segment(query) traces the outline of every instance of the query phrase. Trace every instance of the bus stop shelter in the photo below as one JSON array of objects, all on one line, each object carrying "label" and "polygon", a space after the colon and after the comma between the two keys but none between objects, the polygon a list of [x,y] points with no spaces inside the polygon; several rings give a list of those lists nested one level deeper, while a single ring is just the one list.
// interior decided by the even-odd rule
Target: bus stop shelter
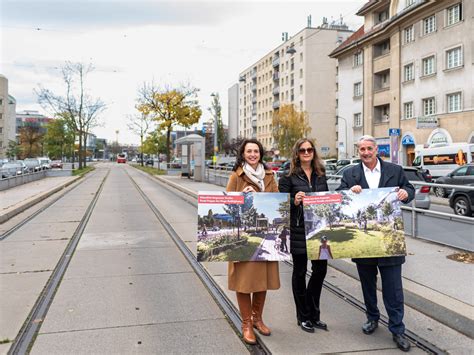
[{"label": "bus stop shelter", "polygon": [[194,169],[194,181],[204,181],[205,175],[205,138],[199,135],[195,134],[191,134],[175,140],[175,143],[182,146],[182,176],[186,176],[190,177]]}]

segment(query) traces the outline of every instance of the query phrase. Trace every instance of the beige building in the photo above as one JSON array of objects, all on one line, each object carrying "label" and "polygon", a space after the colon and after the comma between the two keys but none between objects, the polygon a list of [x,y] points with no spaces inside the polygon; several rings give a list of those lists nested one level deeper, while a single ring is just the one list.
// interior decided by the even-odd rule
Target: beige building
[{"label": "beige building", "polygon": [[16,107],[16,101],[8,92],[8,79],[4,76],[0,74],[0,159],[6,158],[6,153],[8,146],[9,140],[16,141],[16,119],[15,115]]},{"label": "beige building", "polygon": [[330,25],[325,23],[317,28],[307,27],[267,54],[257,62],[239,74],[239,137],[253,137],[259,139],[267,150],[278,149],[274,143],[272,135],[272,123],[273,113],[285,104],[293,104],[298,111],[307,111],[309,118],[309,122],[312,129],[310,136],[316,139],[317,144],[323,151],[323,156],[336,155],[336,135],[335,122],[336,108],[334,104],[336,88],[335,80],[336,72],[336,60],[329,58],[328,54],[353,33],[344,25]]},{"label": "beige building", "polygon": [[[370,0],[356,13],[364,18],[364,26],[331,53],[331,57],[338,59],[338,99],[341,116],[346,118],[348,132],[338,125],[338,142],[347,141],[351,154],[355,151],[353,143],[363,134],[370,134],[377,138],[385,156],[395,162],[410,165],[419,147],[435,144],[448,144],[454,142],[474,142],[474,116],[473,27],[474,5],[473,1],[451,0],[428,1],[424,0]],[[389,137],[389,129],[399,135],[395,137]]]}]

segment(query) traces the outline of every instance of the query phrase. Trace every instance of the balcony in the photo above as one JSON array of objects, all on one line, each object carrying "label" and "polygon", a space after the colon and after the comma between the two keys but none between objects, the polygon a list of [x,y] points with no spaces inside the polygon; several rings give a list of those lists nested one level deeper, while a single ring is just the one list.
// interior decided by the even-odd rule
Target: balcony
[{"label": "balcony", "polygon": [[251,86],[251,90],[252,92],[256,92],[257,88],[257,84],[255,83],[254,82]]},{"label": "balcony", "polygon": [[278,57],[276,58],[272,61],[272,66],[275,67],[279,66],[280,62],[280,58]]},{"label": "balcony", "polygon": [[252,123],[252,128],[256,129],[257,127],[257,120],[256,119],[252,119],[251,125]]},{"label": "balcony", "polygon": [[388,104],[384,104],[386,105],[374,106],[374,124],[380,124],[389,122],[390,118],[390,105]]},{"label": "balcony", "polygon": [[257,109],[255,108],[253,108],[251,112],[252,112],[252,116],[256,116],[257,114]]},{"label": "balcony", "polygon": [[280,106],[280,102],[281,101],[277,100],[275,101],[274,101],[272,106],[274,110],[275,109],[278,109]]},{"label": "balcony", "polygon": [[278,72],[274,72],[273,75],[273,79],[274,81],[278,81],[280,78],[280,73]]},{"label": "balcony", "polygon": [[255,69],[254,68],[251,72],[251,79],[253,79],[253,80],[257,78],[257,70]]},{"label": "balcony", "polygon": [[257,103],[257,99],[256,96],[253,96],[252,98],[252,102],[251,100],[252,104],[256,104]]},{"label": "balcony", "polygon": [[388,69],[374,74],[374,92],[378,91],[385,90],[390,88],[390,69]]},{"label": "balcony", "polygon": [[273,89],[273,95],[279,95],[280,91],[280,87],[279,86],[275,86]]}]

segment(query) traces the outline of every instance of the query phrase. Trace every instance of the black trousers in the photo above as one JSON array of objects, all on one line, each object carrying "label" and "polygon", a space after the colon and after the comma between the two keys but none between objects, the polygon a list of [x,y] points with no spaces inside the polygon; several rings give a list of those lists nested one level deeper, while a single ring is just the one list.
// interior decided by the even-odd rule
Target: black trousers
[{"label": "black trousers", "polygon": [[380,271],[382,283],[382,292],[383,300],[389,319],[389,331],[395,334],[404,334],[405,328],[403,321],[404,313],[404,299],[402,283],[401,269],[401,265],[384,266],[357,264],[358,271],[361,282],[365,305],[366,305],[366,313],[368,320],[378,321],[380,314],[377,304],[377,278],[378,270]]},{"label": "black trousers", "polygon": [[327,272],[327,260],[311,260],[312,268],[312,274],[307,286],[306,284],[306,276],[308,259],[306,254],[298,255],[292,254],[293,260],[292,287],[293,294],[296,307],[297,319],[301,321],[312,320],[319,320],[320,310],[320,297],[324,280]]}]

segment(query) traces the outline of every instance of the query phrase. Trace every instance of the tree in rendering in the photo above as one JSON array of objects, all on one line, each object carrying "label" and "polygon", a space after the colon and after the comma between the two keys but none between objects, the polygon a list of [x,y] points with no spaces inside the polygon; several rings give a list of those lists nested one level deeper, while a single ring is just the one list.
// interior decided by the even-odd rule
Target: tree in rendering
[{"label": "tree in rendering", "polygon": [[79,164],[79,169],[86,165],[86,152],[87,136],[91,129],[100,124],[99,117],[106,107],[105,103],[99,98],[92,97],[86,88],[86,79],[89,73],[93,71],[92,65],[86,65],[82,63],[77,63],[67,62],[61,68],[62,77],[64,85],[64,93],[59,95],[48,89],[40,86],[36,91],[39,103],[47,110],[66,119],[68,125],[74,132],[78,140]]},{"label": "tree in rendering", "polygon": [[307,112],[298,112],[293,104],[281,106],[279,110],[273,114],[273,119],[272,123],[273,127],[273,137],[276,145],[280,151],[280,155],[287,157],[291,157],[292,148],[295,142],[302,137],[307,137],[311,130],[309,123]]},{"label": "tree in rendering", "polygon": [[198,89],[187,86],[181,86],[177,88],[168,87],[162,88],[153,83],[144,83],[143,87],[139,89],[137,109],[145,115],[150,115],[151,118],[158,123],[158,130],[165,130],[166,134],[166,148],[167,162],[170,162],[170,153],[171,133],[176,126],[182,126],[187,128],[199,121],[202,113],[197,100],[197,95]]}]

